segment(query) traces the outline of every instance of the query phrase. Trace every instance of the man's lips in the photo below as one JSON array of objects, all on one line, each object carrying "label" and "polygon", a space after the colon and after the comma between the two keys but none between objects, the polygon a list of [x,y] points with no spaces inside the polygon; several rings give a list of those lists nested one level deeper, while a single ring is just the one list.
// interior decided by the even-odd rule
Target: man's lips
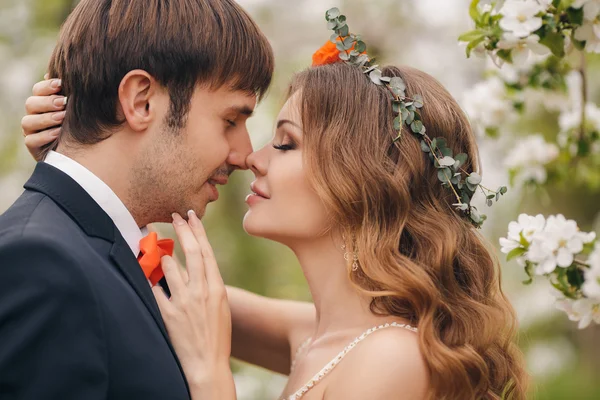
[{"label": "man's lips", "polygon": [[228,177],[226,176],[222,176],[220,177],[213,177],[208,180],[208,183],[212,185],[226,185],[228,182]]}]

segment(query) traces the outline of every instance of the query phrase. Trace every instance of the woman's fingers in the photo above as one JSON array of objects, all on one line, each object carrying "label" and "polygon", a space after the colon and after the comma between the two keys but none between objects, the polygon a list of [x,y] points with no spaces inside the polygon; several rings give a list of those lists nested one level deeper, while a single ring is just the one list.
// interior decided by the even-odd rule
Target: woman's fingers
[{"label": "woman's fingers", "polygon": [[180,268],[172,257],[168,256],[161,257],[161,267],[168,285],[171,292],[172,298],[180,301],[184,298],[186,290],[186,285],[180,272]]},{"label": "woman's fingers", "polygon": [[37,159],[41,148],[51,142],[57,139],[60,134],[61,129],[62,128],[58,127],[53,129],[48,130],[35,134],[30,134],[25,137],[24,141],[26,146],[32,155]]},{"label": "woman's fingers", "polygon": [[206,286],[205,267],[202,255],[202,250],[191,228],[185,220],[178,214],[175,213],[173,215],[173,225],[178,238],[186,258],[186,268],[188,276],[188,282],[192,285],[197,285],[203,291]]},{"label": "woman's fingers", "polygon": [[30,135],[38,132],[44,130],[55,127],[60,126],[65,116],[65,111],[59,111],[59,112],[31,115],[27,115],[22,118],[21,124],[23,131],[26,135]]},{"label": "woman's fingers", "polygon": [[26,113],[29,114],[41,114],[43,113],[60,111],[64,110],[67,103],[67,98],[63,96],[52,95],[50,96],[31,96],[27,98],[25,105]]},{"label": "woman's fingers", "polygon": [[47,79],[37,83],[33,86],[32,93],[35,96],[47,96],[58,93],[62,90],[62,81],[59,79]]},{"label": "woman's fingers", "polygon": [[202,252],[207,283],[212,288],[223,286],[223,290],[225,290],[223,280],[211,246],[208,240],[205,230],[201,221],[192,210],[188,214],[191,228],[200,246]]}]

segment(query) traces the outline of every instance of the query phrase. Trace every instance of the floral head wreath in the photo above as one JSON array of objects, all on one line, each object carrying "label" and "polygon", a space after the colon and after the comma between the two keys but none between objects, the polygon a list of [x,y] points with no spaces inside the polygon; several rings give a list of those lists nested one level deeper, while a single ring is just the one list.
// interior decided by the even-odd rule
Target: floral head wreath
[{"label": "floral head wreath", "polygon": [[328,28],[334,31],[329,41],[313,55],[313,67],[341,62],[358,67],[374,84],[386,87],[389,91],[394,113],[394,130],[398,132],[393,140],[393,144],[401,140],[404,124],[420,141],[422,150],[428,157],[438,171],[438,178],[443,186],[450,188],[456,197],[456,202],[452,205],[467,218],[475,227],[480,228],[487,217],[470,204],[475,192],[480,189],[486,198],[486,204],[490,206],[508,191],[504,185],[495,191],[488,189],[481,185],[481,176],[476,172],[469,173],[462,168],[468,160],[467,154],[461,153],[454,156],[452,150],[448,148],[445,138],[437,138],[431,139],[426,133],[426,129],[421,119],[420,109],[424,106],[423,97],[417,94],[407,98],[405,83],[402,78],[383,76],[382,72],[366,52],[367,47],[359,35],[350,33],[345,17],[336,7],[326,11],[326,17]]}]

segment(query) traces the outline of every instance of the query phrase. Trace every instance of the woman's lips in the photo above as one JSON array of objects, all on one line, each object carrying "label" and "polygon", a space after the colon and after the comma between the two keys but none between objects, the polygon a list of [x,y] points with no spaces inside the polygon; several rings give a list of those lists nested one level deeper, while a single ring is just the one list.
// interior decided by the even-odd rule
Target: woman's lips
[{"label": "woman's lips", "polygon": [[257,187],[256,182],[252,182],[250,186],[253,193],[250,194],[246,197],[245,202],[249,205],[251,205],[261,201],[268,200],[269,198],[264,191]]}]

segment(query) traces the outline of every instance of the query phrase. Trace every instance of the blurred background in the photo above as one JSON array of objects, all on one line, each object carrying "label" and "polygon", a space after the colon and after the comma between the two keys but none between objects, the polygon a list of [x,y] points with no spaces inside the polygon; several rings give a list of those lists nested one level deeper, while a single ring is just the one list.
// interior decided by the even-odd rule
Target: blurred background
[{"label": "blurred background", "polygon": [[[422,69],[440,80],[463,105],[473,101],[470,91],[484,75],[487,64],[484,60],[466,58],[464,50],[457,42],[458,35],[471,28],[468,12],[469,0],[337,0],[334,4],[318,0],[238,0],[256,20],[272,43],[276,58],[276,74],[270,94],[260,105],[249,126],[255,148],[265,144],[273,133],[273,121],[283,103],[285,90],[292,74],[308,66],[312,55],[330,36],[325,24],[324,12],[335,5],[347,16],[353,31],[362,34],[372,53],[383,63],[407,64]],[[0,161],[0,212],[4,211],[19,195],[35,164],[23,145],[19,121],[24,114],[24,103],[34,83],[42,79],[61,24],[77,2],[73,0],[0,0]],[[534,378],[531,399],[600,399],[600,328],[596,325],[581,331],[562,314],[555,310],[547,285],[524,287],[520,282],[525,279],[522,269],[513,264],[503,266],[503,284],[518,313],[521,327],[519,343],[526,356],[528,369]],[[205,222],[226,283],[272,297],[311,300],[298,263],[289,250],[277,244],[245,235],[240,225],[246,209],[243,199],[249,192],[250,173],[234,173],[231,184],[222,190],[220,201],[209,206]],[[598,214],[600,209],[598,192],[579,187],[539,193],[514,188],[508,193],[509,200],[501,202],[488,212],[489,219],[484,228],[484,235],[494,244],[506,234],[506,225],[521,212],[550,214],[560,212],[567,217],[576,219],[583,230],[599,232]],[[285,378],[248,365],[233,361],[240,400],[274,400],[280,395]],[[504,162],[506,145],[501,138],[494,140],[481,137],[480,146],[482,154],[484,179],[488,188],[508,184],[508,172]],[[558,129],[547,121],[542,110],[526,124],[515,127],[515,133],[548,132]],[[598,101],[598,61],[591,56],[589,76],[591,100]]]}]

